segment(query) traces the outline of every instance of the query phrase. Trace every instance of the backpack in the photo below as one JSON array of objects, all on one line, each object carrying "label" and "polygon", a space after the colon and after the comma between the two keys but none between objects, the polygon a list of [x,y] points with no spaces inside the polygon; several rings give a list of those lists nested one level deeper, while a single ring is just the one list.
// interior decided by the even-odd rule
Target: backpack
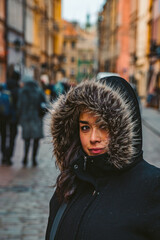
[{"label": "backpack", "polygon": [[11,114],[11,108],[12,104],[11,95],[10,91],[5,89],[2,89],[0,92],[0,115],[5,117],[9,117]]}]

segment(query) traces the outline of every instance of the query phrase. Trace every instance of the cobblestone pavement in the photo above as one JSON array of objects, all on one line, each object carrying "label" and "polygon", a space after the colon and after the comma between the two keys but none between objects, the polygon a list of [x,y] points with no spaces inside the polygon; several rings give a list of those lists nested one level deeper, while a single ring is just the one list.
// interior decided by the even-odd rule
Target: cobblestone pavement
[{"label": "cobblestone pavement", "polygon": [[160,168],[160,137],[153,132],[150,128],[147,128],[144,124],[143,127],[143,143],[144,159],[153,165],[154,165]]},{"label": "cobblestone pavement", "polygon": [[41,141],[41,145],[39,150],[38,159],[39,164],[37,168],[31,168],[31,161],[28,167],[23,168],[21,162],[23,154],[23,143],[19,134],[17,141],[16,151],[13,159],[14,165],[11,167],[0,167],[0,240],[44,240],[48,216],[48,209],[49,201],[53,193],[53,188],[52,186],[58,173],[54,165],[54,160],[52,157],[52,147],[50,143],[51,138],[47,137]]},{"label": "cobblestone pavement", "polygon": [[[49,131],[47,125],[48,120],[45,120],[45,126],[46,138],[41,141],[41,146],[39,151],[38,160],[39,164],[37,168],[32,168],[30,161],[28,168],[23,168],[21,163],[23,155],[23,143],[21,139],[21,132],[17,139],[17,146],[13,160],[14,164],[12,167],[0,167],[0,240],[44,240],[48,216],[48,210],[49,201],[53,193],[53,187],[51,187],[55,181],[58,172],[54,166],[54,160],[52,157],[52,151],[51,138],[48,133]],[[144,152],[144,158],[149,162],[160,167],[160,137],[156,136],[153,131],[152,131],[145,126],[143,126],[143,130],[144,142],[143,146]]]}]

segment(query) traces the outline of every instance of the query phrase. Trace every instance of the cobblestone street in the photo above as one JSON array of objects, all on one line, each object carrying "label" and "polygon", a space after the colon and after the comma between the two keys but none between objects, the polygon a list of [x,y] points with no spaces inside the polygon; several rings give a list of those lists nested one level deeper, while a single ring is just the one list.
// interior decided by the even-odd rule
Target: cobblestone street
[{"label": "cobblestone street", "polygon": [[[27,168],[23,168],[21,163],[23,155],[23,144],[20,133],[17,139],[17,144],[15,154],[13,159],[14,165],[11,167],[0,167],[0,240],[43,240],[45,235],[46,226],[48,217],[48,207],[49,201],[53,192],[53,188],[51,186],[53,185],[57,172],[56,168],[54,166],[52,155],[52,147],[49,142],[51,138],[47,137],[41,141],[41,145],[39,150],[38,159],[39,164],[37,168],[31,168],[31,162],[29,163]],[[46,136],[48,127],[45,126],[46,132]]]},{"label": "cobblestone street", "polygon": [[[44,240],[48,216],[48,211],[49,201],[53,193],[53,187],[51,187],[55,181],[58,172],[54,166],[54,160],[52,157],[52,151],[51,138],[49,135],[48,118],[45,121],[45,138],[41,141],[41,145],[39,150],[38,161],[39,164],[37,168],[31,168],[31,161],[30,161],[27,168],[22,168],[23,148],[23,142],[21,138],[20,128],[19,130],[19,134],[17,138],[17,144],[15,154],[13,159],[14,165],[11,167],[0,166],[0,240]],[[156,135],[152,128],[143,125],[143,136],[144,142],[143,147],[145,160],[155,165],[160,167],[160,139],[159,134]],[[160,123],[160,114],[153,115],[155,112],[151,112],[154,117],[148,117],[151,111],[143,113],[146,120],[151,120],[147,122],[151,124],[154,118],[154,127],[157,126],[157,130]]]}]

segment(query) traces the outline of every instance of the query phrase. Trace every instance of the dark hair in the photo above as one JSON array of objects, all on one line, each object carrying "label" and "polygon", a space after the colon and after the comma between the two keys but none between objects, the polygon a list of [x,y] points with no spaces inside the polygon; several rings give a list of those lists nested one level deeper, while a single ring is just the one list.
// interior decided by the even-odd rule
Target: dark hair
[{"label": "dark hair", "polygon": [[72,197],[76,190],[77,189],[78,179],[77,179],[75,174],[72,169],[72,163],[77,156],[81,147],[81,144],[79,136],[79,117],[81,112],[89,112],[87,111],[93,112],[86,106],[82,104],[77,110],[77,115],[78,117],[75,121],[77,125],[75,128],[78,131],[74,132],[74,140],[66,152],[64,158],[63,156],[63,161],[58,161],[57,159],[57,165],[61,164],[60,165],[61,172],[59,175],[56,182],[56,192],[60,202],[65,201],[67,201]]},{"label": "dark hair", "polygon": [[75,174],[72,169],[72,163],[77,156],[79,151],[81,147],[81,144],[79,136],[79,119],[80,113],[88,110],[88,108],[82,104],[81,106],[80,106],[76,109],[77,113],[77,118],[75,118],[76,125],[75,128],[78,131],[74,132],[74,140],[67,150],[63,158],[63,161],[60,161],[59,159],[56,161],[58,166],[60,163],[60,168],[61,172],[58,177],[56,183],[56,192],[60,202],[65,201],[67,201],[72,197],[76,190],[77,189],[78,179],[77,179]]},{"label": "dark hair", "polygon": [[79,151],[80,147],[80,141],[78,137],[77,140],[73,142],[71,146],[69,148],[64,158],[64,160],[62,166],[61,172],[58,177],[56,183],[56,191],[58,198],[60,202],[67,201],[69,200],[71,196],[75,193],[77,186],[77,181],[76,176],[73,171],[71,165],[76,156]]}]

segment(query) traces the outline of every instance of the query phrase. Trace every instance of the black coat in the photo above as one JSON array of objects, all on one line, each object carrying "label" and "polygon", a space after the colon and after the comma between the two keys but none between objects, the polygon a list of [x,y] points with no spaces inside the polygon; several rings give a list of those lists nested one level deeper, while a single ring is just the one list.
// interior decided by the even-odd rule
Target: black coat
[{"label": "black coat", "polygon": [[[130,85],[123,79],[119,77],[109,77],[101,80],[101,83],[91,81],[83,83],[72,89],[65,96],[61,96],[54,106],[52,114],[52,132],[55,157],[61,172],[61,177],[65,175],[64,181],[65,187],[73,184],[70,179],[74,179],[74,186],[77,186],[76,191],[69,201],[58,228],[55,240],[142,240],[160,240],[160,169],[152,166],[143,160],[142,143],[142,133],[141,118],[138,101],[134,91]],[[81,148],[78,126],[79,112],[85,108],[95,113],[103,127],[108,129],[110,138],[107,153],[93,157],[85,155]],[[56,193],[51,200],[49,220],[46,235],[46,240],[49,240],[50,233],[52,224],[60,205]],[[69,163],[65,162],[68,149],[72,149],[73,153],[69,159]],[[74,148],[77,151],[73,152]]]},{"label": "black coat", "polygon": [[28,139],[30,138],[34,139],[38,139],[43,138],[43,125],[42,118],[39,113],[41,99],[44,99],[43,101],[45,101],[45,95],[36,82],[37,81],[28,81],[25,85],[20,91],[19,93],[18,110],[19,122],[22,127],[22,133],[23,139]]},{"label": "black coat", "polygon": [[[121,239],[126,240],[160,240],[160,169],[153,166],[142,160],[140,156],[137,162],[128,168],[119,171],[115,171],[111,169],[106,169],[106,176],[97,176],[92,177],[83,171],[83,167],[82,158],[75,161],[73,166],[78,165],[74,171],[80,180],[78,189],[73,199],[69,202],[58,228],[55,240],[83,240],[117,240]],[[53,220],[59,207],[59,202],[57,201],[56,194],[54,194],[50,203],[50,214],[46,236],[46,240],[49,240],[50,232]],[[97,168],[96,164],[89,169],[93,176],[94,166],[97,173]],[[88,169],[90,164],[92,165],[91,160],[88,164]]]}]

